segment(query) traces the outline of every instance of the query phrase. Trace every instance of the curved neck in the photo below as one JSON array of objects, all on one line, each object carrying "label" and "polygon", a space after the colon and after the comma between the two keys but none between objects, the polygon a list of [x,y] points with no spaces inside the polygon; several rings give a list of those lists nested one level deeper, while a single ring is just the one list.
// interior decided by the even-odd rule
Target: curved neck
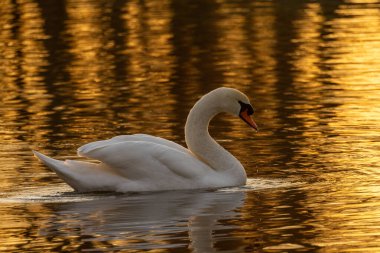
[{"label": "curved neck", "polygon": [[216,171],[223,171],[230,170],[235,172],[233,173],[239,173],[245,176],[245,171],[243,167],[237,159],[214,140],[210,135],[208,131],[208,127],[211,120],[214,116],[221,112],[220,108],[217,107],[219,101],[215,101],[214,97],[206,95],[197,102],[191,110],[188,116],[185,127],[185,135],[186,143],[190,151]]}]

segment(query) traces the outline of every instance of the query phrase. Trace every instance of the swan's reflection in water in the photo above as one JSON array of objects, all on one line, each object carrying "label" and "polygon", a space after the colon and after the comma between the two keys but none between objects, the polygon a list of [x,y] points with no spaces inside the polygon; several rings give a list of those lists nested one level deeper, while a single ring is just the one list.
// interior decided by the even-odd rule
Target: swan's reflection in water
[{"label": "swan's reflection in water", "polygon": [[220,240],[225,240],[226,236],[232,236],[225,234],[237,225],[229,225],[229,220],[237,219],[238,212],[234,211],[243,205],[246,193],[239,191],[179,191],[177,192],[164,192],[144,194],[111,196],[105,196],[100,199],[89,201],[62,203],[52,206],[53,213],[40,228],[40,235],[60,241],[64,244],[77,245],[81,249],[101,250],[106,248],[110,250],[126,249],[131,250],[180,248],[185,249],[189,248],[194,252],[213,252],[215,244]]}]

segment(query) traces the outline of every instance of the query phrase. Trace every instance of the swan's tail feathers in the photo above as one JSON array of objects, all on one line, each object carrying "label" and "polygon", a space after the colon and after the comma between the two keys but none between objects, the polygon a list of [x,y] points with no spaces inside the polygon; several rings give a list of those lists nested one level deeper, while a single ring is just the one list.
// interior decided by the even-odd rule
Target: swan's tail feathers
[{"label": "swan's tail feathers", "polygon": [[126,179],[121,178],[108,168],[98,164],[87,162],[70,160],[62,161],[51,158],[47,156],[36,151],[33,151],[34,155],[40,160],[48,167],[51,169],[62,179],[69,185],[77,191],[81,192],[102,191],[108,191],[113,189],[123,180],[125,181]]},{"label": "swan's tail feathers", "polygon": [[80,188],[75,179],[71,174],[70,172],[70,168],[66,165],[64,161],[57,160],[49,157],[43,154],[33,150],[34,155],[42,162],[48,167],[52,170],[62,179],[73,188],[78,191],[80,191]]},{"label": "swan's tail feathers", "polygon": [[64,162],[62,161],[51,158],[43,154],[33,150],[34,155],[47,166],[57,173],[57,174],[61,174],[65,172],[65,170],[69,170],[68,169]]}]

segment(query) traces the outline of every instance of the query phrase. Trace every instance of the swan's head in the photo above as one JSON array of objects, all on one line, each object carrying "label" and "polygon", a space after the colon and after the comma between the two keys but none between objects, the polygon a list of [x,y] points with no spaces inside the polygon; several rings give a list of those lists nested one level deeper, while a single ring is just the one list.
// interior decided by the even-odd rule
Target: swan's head
[{"label": "swan's head", "polygon": [[258,127],[254,121],[252,117],[254,110],[247,96],[241,92],[235,89],[231,88],[227,88],[223,87],[224,88],[219,88],[213,91],[217,96],[219,101],[220,109],[223,111],[239,117],[251,127],[257,131],[258,131]]}]

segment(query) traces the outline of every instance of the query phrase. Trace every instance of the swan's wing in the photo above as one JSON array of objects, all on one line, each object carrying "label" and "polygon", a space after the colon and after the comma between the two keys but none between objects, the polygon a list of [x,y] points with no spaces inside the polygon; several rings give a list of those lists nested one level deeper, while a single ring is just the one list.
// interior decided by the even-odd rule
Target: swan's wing
[{"label": "swan's wing", "polygon": [[79,149],[80,154],[89,158],[95,159],[100,161],[127,178],[134,180],[153,180],[163,181],[170,184],[170,180],[182,180],[199,178],[208,173],[212,173],[213,170],[186,150],[184,152],[162,144],[145,141],[104,141],[102,142],[92,143],[91,149],[87,148]]},{"label": "swan's wing", "polygon": [[129,141],[141,141],[154,143],[163,145],[186,153],[190,153],[190,151],[184,147],[176,143],[162,138],[144,134],[135,134],[133,135],[124,135],[116,136],[110,139],[106,140],[98,141],[89,143],[82,146],[77,150],[78,155],[82,156],[87,157],[87,153],[89,153],[93,151],[93,149],[97,149],[100,147],[106,146],[122,142]]},{"label": "swan's wing", "polygon": [[62,161],[51,158],[36,151],[32,151],[39,160],[40,160],[47,166],[51,169],[56,172],[57,175],[73,188],[78,191],[82,192],[97,191],[114,191],[116,186],[128,182],[128,179],[121,176],[114,171],[107,167],[101,164],[98,164],[81,161],[76,161],[70,160]]}]

